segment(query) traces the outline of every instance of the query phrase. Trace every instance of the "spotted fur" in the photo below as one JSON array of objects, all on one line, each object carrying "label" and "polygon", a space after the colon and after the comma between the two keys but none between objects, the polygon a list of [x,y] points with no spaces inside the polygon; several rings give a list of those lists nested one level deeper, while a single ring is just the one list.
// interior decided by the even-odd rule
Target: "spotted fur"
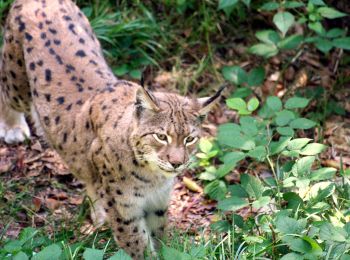
[{"label": "spotted fur", "polygon": [[165,227],[167,205],[174,177],[188,165],[190,155],[200,134],[200,119],[218,99],[219,94],[212,98],[196,100],[169,93],[150,93],[138,84],[116,79],[103,58],[100,45],[86,18],[74,3],[69,0],[16,0],[12,6],[5,26],[4,43],[2,51],[0,77],[0,138],[4,138],[7,143],[20,142],[31,135],[23,115],[31,115],[38,131],[42,132],[49,144],[60,154],[76,177],[85,183],[87,193],[93,203],[92,218],[96,224],[102,224],[108,219],[118,245],[125,249],[134,259],[143,259],[147,247],[154,251]]}]

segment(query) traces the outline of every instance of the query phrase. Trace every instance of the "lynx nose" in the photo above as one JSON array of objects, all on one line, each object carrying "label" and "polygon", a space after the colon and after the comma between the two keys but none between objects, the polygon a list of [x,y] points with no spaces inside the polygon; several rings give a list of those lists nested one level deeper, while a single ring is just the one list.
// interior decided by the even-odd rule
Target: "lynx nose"
[{"label": "lynx nose", "polygon": [[175,162],[174,164],[174,162],[170,162],[170,163],[173,167],[175,169],[179,168],[182,164],[182,163]]}]

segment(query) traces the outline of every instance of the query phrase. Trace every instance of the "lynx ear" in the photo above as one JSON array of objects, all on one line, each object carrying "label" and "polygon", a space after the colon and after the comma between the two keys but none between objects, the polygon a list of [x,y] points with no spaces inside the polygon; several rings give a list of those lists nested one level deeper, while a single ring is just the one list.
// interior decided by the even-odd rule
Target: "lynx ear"
[{"label": "lynx ear", "polygon": [[198,101],[201,107],[199,111],[200,116],[204,116],[217,104],[220,99],[222,91],[224,90],[226,86],[224,85],[225,86],[221,86],[217,92],[211,97],[209,97],[199,98]]},{"label": "lynx ear", "polygon": [[136,93],[136,102],[135,100],[136,116],[139,117],[140,117],[142,113],[146,110],[147,110],[155,112],[161,111],[156,100],[151,93],[146,90],[142,85],[141,87],[139,87]]}]

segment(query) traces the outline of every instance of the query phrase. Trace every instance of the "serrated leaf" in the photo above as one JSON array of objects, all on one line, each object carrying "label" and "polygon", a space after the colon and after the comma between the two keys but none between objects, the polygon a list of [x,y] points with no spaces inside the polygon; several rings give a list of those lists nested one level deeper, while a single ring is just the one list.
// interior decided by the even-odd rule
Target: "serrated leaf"
[{"label": "serrated leaf", "polygon": [[306,222],[296,220],[287,216],[279,216],[276,221],[276,227],[279,231],[280,232],[284,234],[299,234],[304,230],[306,226]]},{"label": "serrated leaf", "polygon": [[262,184],[260,180],[256,177],[251,175],[246,174],[242,174],[240,179],[241,183],[241,185],[249,195],[250,199],[251,198],[259,199],[262,195],[264,189]]},{"label": "serrated leaf", "polygon": [[315,156],[307,156],[297,160],[295,164],[293,165],[292,170],[292,171],[295,175],[296,176],[302,176],[310,172],[311,170],[312,165],[315,160]]},{"label": "serrated leaf", "polygon": [[294,120],[290,123],[290,127],[291,127],[295,129],[309,129],[315,126],[316,124],[315,122],[305,118],[299,118]]},{"label": "serrated leaf", "polygon": [[236,151],[234,152],[230,152],[224,155],[226,156],[223,157],[223,161],[225,164],[229,164],[231,165],[235,164],[240,161],[242,160],[246,157],[245,153]]},{"label": "serrated leaf", "polygon": [[259,104],[259,100],[256,98],[254,97],[250,99],[247,104],[247,109],[252,112],[256,110],[258,108]]},{"label": "serrated leaf", "polygon": [[[325,35],[326,32],[321,22],[312,22],[308,23],[309,30],[310,29],[316,32],[317,34],[322,36]],[[321,39],[319,36],[317,39]]]},{"label": "serrated leaf", "polygon": [[312,248],[310,244],[306,241],[300,238],[290,238],[286,241],[291,250],[305,254],[310,253],[312,250]]},{"label": "serrated leaf", "polygon": [[293,136],[294,134],[294,130],[290,127],[277,127],[277,129],[276,129],[278,133],[284,136]]},{"label": "serrated leaf", "polygon": [[322,240],[338,242],[345,242],[346,240],[347,235],[346,231],[342,228],[333,226],[331,223],[325,223],[321,226],[320,231],[320,237]]},{"label": "serrated leaf", "polygon": [[236,185],[231,185],[228,187],[228,191],[231,193],[231,197],[247,198],[249,197],[248,193],[244,190],[242,186],[238,184],[234,184]]},{"label": "serrated leaf", "polygon": [[123,249],[119,249],[117,253],[112,256],[113,257],[108,258],[108,260],[132,260],[132,259]]},{"label": "serrated leaf", "polygon": [[284,126],[288,124],[291,120],[295,119],[295,114],[292,112],[288,110],[283,110],[281,111],[276,113],[276,117],[275,120],[277,125],[280,126]]},{"label": "serrated leaf", "polygon": [[[42,260],[57,259],[61,256],[62,250],[57,244],[53,244],[46,247],[38,253],[32,257],[32,260]],[[101,258],[85,258],[83,259],[90,260],[102,260],[102,256]],[[84,253],[85,255],[85,252]]]},{"label": "serrated leaf", "polygon": [[256,119],[250,116],[246,116],[240,118],[241,129],[244,134],[248,136],[254,136],[258,134],[258,131]]},{"label": "serrated leaf", "polygon": [[334,39],[333,42],[333,46],[337,48],[340,48],[346,50],[350,50],[350,37],[344,37],[342,38]]},{"label": "serrated leaf", "polygon": [[219,201],[217,208],[224,211],[235,211],[240,209],[249,205],[249,203],[246,199],[237,197],[232,197]]},{"label": "serrated leaf", "polygon": [[253,69],[249,72],[248,77],[248,84],[250,87],[262,85],[264,81],[265,77],[265,69],[261,66],[258,67]]},{"label": "serrated leaf", "polygon": [[335,176],[335,174],[337,171],[337,169],[330,167],[324,167],[326,168],[321,168],[312,172],[310,176],[310,180],[315,181],[319,181],[331,179]]},{"label": "serrated leaf", "polygon": [[5,252],[12,253],[16,253],[20,251],[21,251],[23,243],[22,241],[17,240],[14,240],[10,241],[4,245],[4,248]]},{"label": "serrated leaf", "polygon": [[299,47],[300,44],[302,44],[304,38],[303,35],[294,34],[290,36],[285,38],[279,42],[277,46],[281,49],[286,50],[294,49]]},{"label": "serrated leaf", "polygon": [[310,100],[306,98],[296,97],[292,97],[287,100],[284,106],[287,109],[291,109],[304,108],[308,105]]},{"label": "serrated leaf", "polygon": [[219,126],[218,133],[218,142],[222,145],[229,145],[233,139],[240,135],[240,133],[241,129],[239,125],[232,123],[227,123]]},{"label": "serrated leaf", "polygon": [[309,2],[315,5],[321,6],[325,6],[326,5],[323,0],[309,0]]},{"label": "serrated leaf", "polygon": [[249,48],[249,52],[256,55],[261,56],[265,58],[269,58],[278,54],[278,49],[275,45],[269,44],[265,44],[262,43],[254,45],[253,46]]},{"label": "serrated leaf", "polygon": [[305,4],[301,2],[295,1],[286,1],[284,5],[285,8],[292,9],[301,7],[305,6]]},{"label": "serrated leaf", "polygon": [[275,31],[273,30],[262,30],[264,31],[260,31],[256,32],[255,36],[261,41],[264,43],[269,44],[276,45],[281,39],[280,35]]},{"label": "serrated leaf", "polygon": [[333,8],[329,7],[319,7],[317,11],[321,16],[330,19],[340,18],[346,16],[348,15],[346,14],[341,12]]},{"label": "serrated leaf", "polygon": [[305,146],[311,141],[312,141],[312,139],[306,138],[295,138],[297,139],[290,140],[288,144],[287,149],[292,150],[299,150],[303,148]]},{"label": "serrated leaf", "polygon": [[273,21],[277,28],[281,31],[283,36],[285,36],[290,27],[294,24],[295,20],[294,15],[288,12],[279,12],[273,16]]},{"label": "serrated leaf", "polygon": [[241,84],[246,82],[247,80],[247,74],[241,67],[237,66],[226,66],[222,68],[222,73],[225,79],[237,85],[241,85]]},{"label": "serrated leaf", "polygon": [[204,189],[204,193],[210,196],[212,199],[221,200],[224,198],[227,192],[227,188],[225,183],[223,181],[219,180],[215,180],[206,185]]},{"label": "serrated leaf", "polygon": [[311,143],[313,144],[309,144],[304,148],[300,151],[301,156],[302,155],[316,155],[323,152],[327,147],[327,146],[322,144],[316,143]]},{"label": "serrated leaf", "polygon": [[326,37],[331,38],[335,38],[345,35],[346,31],[343,29],[338,28],[334,28],[330,30],[326,33]]}]

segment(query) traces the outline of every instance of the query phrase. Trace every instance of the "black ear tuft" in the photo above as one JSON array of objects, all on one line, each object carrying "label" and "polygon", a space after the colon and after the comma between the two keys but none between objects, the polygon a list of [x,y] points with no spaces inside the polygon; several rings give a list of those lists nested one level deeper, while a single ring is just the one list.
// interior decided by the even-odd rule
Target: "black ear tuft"
[{"label": "black ear tuft", "polygon": [[224,85],[219,88],[219,89],[212,97],[202,98],[199,99],[199,103],[201,104],[201,108],[199,112],[200,115],[204,115],[205,116],[215,105],[220,99],[222,92],[226,87],[226,85]]}]

